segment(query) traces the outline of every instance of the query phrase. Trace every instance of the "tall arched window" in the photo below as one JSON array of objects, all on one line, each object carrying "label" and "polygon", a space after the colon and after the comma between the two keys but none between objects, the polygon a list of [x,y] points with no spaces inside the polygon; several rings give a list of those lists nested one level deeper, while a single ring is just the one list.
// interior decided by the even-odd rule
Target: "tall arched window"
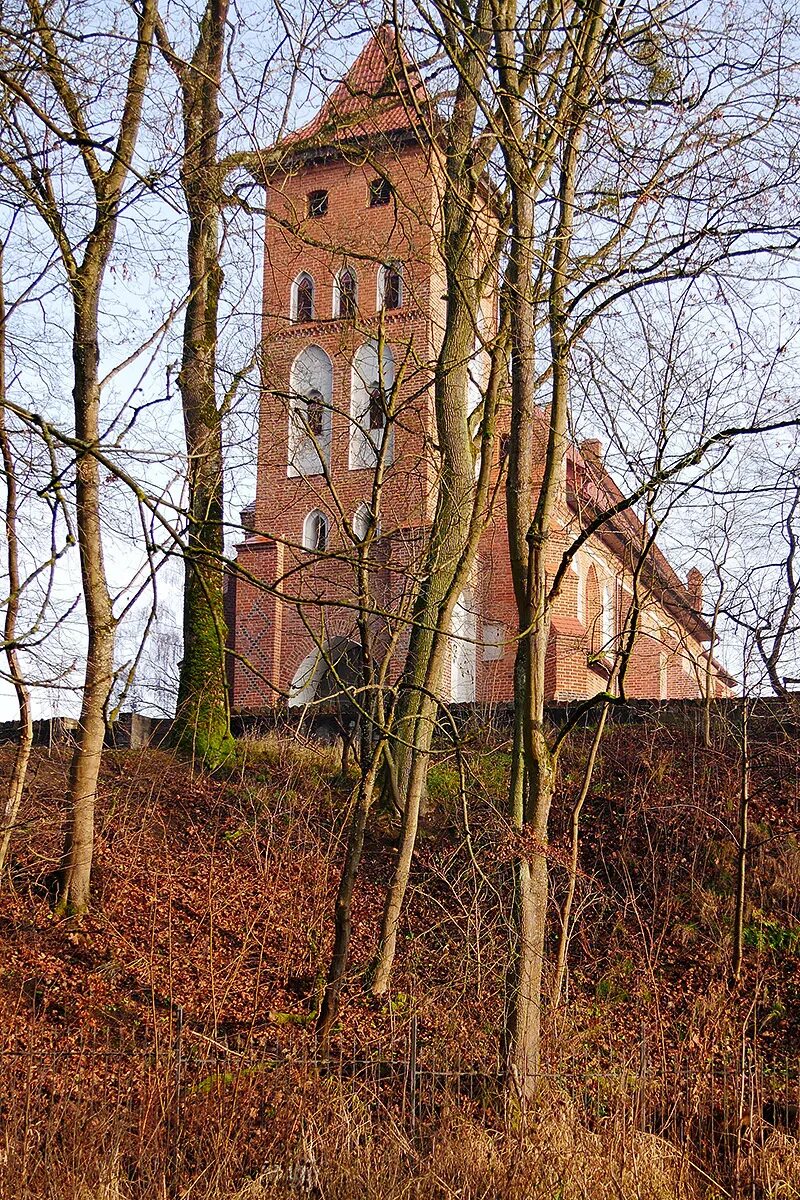
[{"label": "tall arched window", "polygon": [[616,634],[615,625],[615,618],[612,589],[608,584],[604,584],[602,591],[602,620],[601,618],[603,646],[609,650]]},{"label": "tall arched window", "polygon": [[303,524],[302,539],[302,545],[306,550],[321,552],[327,550],[329,526],[327,518],[321,510],[315,508],[306,517]]},{"label": "tall arched window", "polygon": [[292,285],[291,302],[291,317],[293,321],[300,323],[313,321],[314,317],[314,280],[307,272],[303,272],[296,279]]},{"label": "tall arched window", "polygon": [[322,473],[330,458],[331,432],[332,362],[321,346],[312,345],[307,347],[296,357],[290,372],[288,460],[288,475],[293,476]]},{"label": "tall arched window", "polygon": [[467,590],[460,595],[454,608],[451,621],[451,698],[453,702],[460,703],[473,702],[476,697],[476,624],[472,601],[471,591]]},{"label": "tall arched window", "polygon": [[393,454],[393,432],[390,419],[395,378],[394,358],[390,348],[384,344],[380,363],[378,353],[378,342],[370,340],[359,348],[354,355],[351,378],[351,393],[349,465],[351,469],[371,468],[376,464],[378,451],[383,448],[385,463],[391,463]]},{"label": "tall arched window", "polygon": [[334,292],[334,317],[345,319],[354,319],[357,314],[357,282],[355,273],[352,268],[348,267],[342,270],[335,281]]},{"label": "tall arched window", "polygon": [[378,310],[396,310],[403,306],[403,283],[401,269],[398,263],[390,263],[380,266],[378,273],[378,285],[377,306]]},{"label": "tall arched window", "polygon": [[603,644],[602,615],[602,602],[596,567],[591,565],[587,574],[585,588],[585,595],[586,623],[588,647],[589,652],[594,655],[599,654]]}]

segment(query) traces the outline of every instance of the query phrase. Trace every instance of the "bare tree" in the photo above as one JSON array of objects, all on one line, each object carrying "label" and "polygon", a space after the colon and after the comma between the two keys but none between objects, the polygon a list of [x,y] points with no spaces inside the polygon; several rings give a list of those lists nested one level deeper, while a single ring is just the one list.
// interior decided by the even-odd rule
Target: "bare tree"
[{"label": "bare tree", "polygon": [[[58,911],[80,915],[89,908],[95,800],[105,728],[104,708],[113,682],[114,617],[104,562],[100,467],[96,455],[101,440],[100,337],[100,298],[137,142],[150,63],[156,10],[154,0],[144,0],[136,14],[128,62],[122,65],[122,105],[115,134],[98,133],[80,82],[82,68],[69,57],[76,44],[65,13],[34,0],[26,0],[27,24],[22,17],[11,31],[18,57],[16,66],[0,71],[0,82],[4,89],[4,146],[0,154],[0,169],[53,236],[66,279],[72,310],[73,409],[76,447],[75,476],[76,525],[88,634],[86,666],[78,741],[71,765]],[[63,152],[73,151],[87,188],[86,224],[73,227],[70,210],[55,179]]]}]

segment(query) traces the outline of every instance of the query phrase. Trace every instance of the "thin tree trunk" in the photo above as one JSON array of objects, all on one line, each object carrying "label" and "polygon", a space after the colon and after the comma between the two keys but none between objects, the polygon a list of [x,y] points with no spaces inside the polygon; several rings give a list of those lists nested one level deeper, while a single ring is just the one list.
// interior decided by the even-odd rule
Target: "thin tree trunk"
[{"label": "thin tree trunk", "polygon": [[7,546],[7,567],[9,586],[4,625],[4,643],[9,672],[18,702],[20,718],[19,739],[12,769],[0,833],[0,884],[5,871],[11,840],[18,816],[24,790],[33,739],[33,726],[30,694],[19,661],[16,642],[18,617],[21,595],[17,522],[17,484],[15,463],[6,423],[6,312],[2,252],[0,246],[0,447],[6,484],[5,527]]},{"label": "thin tree trunk", "polygon": [[735,904],[731,969],[731,978],[734,983],[739,983],[741,976],[743,949],[744,923],[746,892],[746,877],[749,831],[750,772],[749,729],[749,700],[745,697],[742,702],[741,733],[741,758],[736,877]]},{"label": "thin tree trunk", "polygon": [[603,736],[608,714],[608,701],[603,706],[593,738],[589,756],[585,768],[580,792],[572,808],[570,831],[570,860],[568,870],[568,888],[560,916],[561,926],[557,951],[555,973],[552,995],[553,1008],[559,1004],[565,974],[567,950],[569,943],[571,914],[577,882],[579,849],[580,845],[580,818],[592,781],[598,752]]},{"label": "thin tree trunk", "polygon": [[317,1029],[319,1039],[324,1050],[328,1048],[332,1027],[338,1015],[340,996],[347,968],[352,927],[352,901],[362,856],[367,819],[373,800],[381,756],[375,753],[367,772],[361,777],[356,805],[353,813],[345,858],[336,899],[334,919],[334,942],[325,991],[321,1005]]},{"label": "thin tree trunk", "polygon": [[[400,918],[412,861],[424,793],[453,610],[462,589],[468,584],[486,517],[489,475],[487,457],[482,460],[477,489],[472,441],[469,428],[468,365],[474,352],[482,285],[478,282],[475,204],[480,174],[472,157],[472,137],[477,107],[475,101],[488,47],[487,5],[478,4],[480,22],[474,37],[466,76],[459,83],[449,130],[443,210],[442,253],[445,268],[448,300],[444,336],[436,367],[434,387],[436,426],[442,459],[436,511],[423,567],[423,583],[415,610],[403,686],[404,696],[393,750],[403,809],[400,843],[391,881],[387,892],[372,987],[374,996],[382,996],[388,988],[396,950]],[[491,424],[497,399],[497,378],[487,390],[484,419]]]},{"label": "thin tree trunk", "polygon": [[[544,722],[545,670],[551,610],[547,571],[554,516],[564,482],[567,443],[568,391],[567,288],[579,151],[586,118],[584,103],[602,24],[603,0],[588,7],[577,31],[574,63],[565,93],[563,146],[560,170],[557,225],[552,238],[552,263],[548,295],[551,373],[551,408],[546,452],[540,481],[534,480],[534,440],[538,433],[535,400],[534,231],[534,166],[524,153],[523,85],[515,57],[516,5],[512,0],[495,15],[495,40],[502,93],[502,146],[512,190],[512,240],[509,255],[509,290],[513,309],[512,438],[507,489],[511,564],[519,615],[520,637],[528,643],[522,671],[515,680],[515,702],[524,712],[525,773],[523,823],[530,849],[523,851],[515,867],[515,931],[511,947],[513,986],[507,1036],[507,1073],[523,1111],[534,1098],[540,1073],[542,984],[548,892],[548,825],[556,779],[557,755],[549,741]],[[539,482],[538,498],[532,520],[528,523],[531,490]],[[519,819],[514,795],[510,798],[512,822]]]},{"label": "thin tree trunk", "polygon": [[97,314],[101,276],[96,276],[89,287],[77,288],[73,358],[75,380],[73,393],[77,439],[87,447],[76,463],[76,523],[88,634],[87,661],[77,744],[71,761],[68,800],[70,810],[61,863],[57,913],[80,916],[88,910],[94,838],[94,819],[97,785],[105,734],[105,708],[113,682],[113,656],[115,623],[104,564],[99,462],[91,450],[99,445],[100,394]]},{"label": "thin tree trunk", "polygon": [[69,281],[73,312],[72,356],[74,373],[73,396],[75,435],[78,446],[75,488],[76,524],[88,637],[85,678],[78,736],[70,767],[65,838],[59,871],[60,883],[56,913],[80,916],[89,909],[96,792],[105,732],[105,708],[112,686],[115,623],[104,564],[98,451],[100,446],[99,305],[105,271],[114,242],[122,194],[134,156],[150,64],[156,0],[144,0],[136,19],[136,33],[115,144],[106,147],[110,152],[107,170],[101,163],[86,129],[87,117],[79,97],[72,91],[46,11],[38,0],[27,0],[32,33],[42,49],[41,69],[60,100],[71,125],[92,196],[91,227],[81,239],[82,259],[70,242],[65,221],[49,176],[31,175],[27,194],[54,235]]}]

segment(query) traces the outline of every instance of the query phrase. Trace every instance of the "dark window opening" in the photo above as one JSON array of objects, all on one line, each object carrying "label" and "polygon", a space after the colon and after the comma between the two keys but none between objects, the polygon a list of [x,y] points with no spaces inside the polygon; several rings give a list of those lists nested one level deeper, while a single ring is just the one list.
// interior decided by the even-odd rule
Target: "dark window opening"
[{"label": "dark window opening", "polygon": [[369,189],[369,207],[375,207],[388,205],[391,201],[392,195],[392,189],[388,180],[384,178],[376,178],[370,182]]},{"label": "dark window opening", "polygon": [[339,317],[347,319],[355,317],[357,305],[356,290],[356,281],[354,273],[348,269],[342,272],[339,279]]},{"label": "dark window opening", "polygon": [[392,310],[400,308],[402,304],[402,280],[399,270],[393,266],[387,266],[384,270],[383,307],[387,310]]},{"label": "dark window opening", "polygon": [[308,216],[314,218],[319,218],[324,216],[328,210],[328,191],[324,189],[320,189],[308,193]]},{"label": "dark window opening", "polygon": [[386,420],[386,397],[383,389],[376,380],[370,388],[369,397],[369,430],[379,430],[383,428]]},{"label": "dark window opening", "polygon": [[296,286],[296,308],[295,319],[299,322],[309,322],[313,320],[314,300],[314,287],[313,282],[309,276],[302,276]]},{"label": "dark window opening", "polygon": [[315,438],[322,436],[324,431],[324,400],[322,395],[319,391],[315,389],[308,394],[306,405],[306,418],[309,431]]}]

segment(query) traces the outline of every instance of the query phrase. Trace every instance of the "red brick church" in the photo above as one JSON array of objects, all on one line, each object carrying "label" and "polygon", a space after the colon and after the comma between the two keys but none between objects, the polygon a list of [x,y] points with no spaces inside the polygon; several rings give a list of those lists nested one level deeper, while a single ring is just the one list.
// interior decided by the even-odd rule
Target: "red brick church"
[{"label": "red brick church", "polygon": [[[438,233],[442,177],[430,136],[431,110],[423,85],[387,25],[380,28],[311,123],[279,143],[278,164],[268,173],[264,264],[262,380],[256,499],[242,515],[246,532],[228,594],[234,708],[245,713],[306,703],[334,693],[358,644],[359,563],[368,570],[375,647],[382,654],[395,644],[398,664],[409,634],[401,624],[413,580],[413,564],[433,518],[438,470],[432,381],[444,324],[446,300]],[[574,557],[553,613],[546,684],[554,701],[583,697],[604,689],[633,595],[632,575],[645,532],[632,511],[604,525]],[[456,604],[443,700],[486,703],[511,699],[517,613],[511,584],[502,480],[504,437],[497,438],[495,504],[482,539],[473,579]],[[705,692],[712,633],[702,614],[702,575],[693,570],[684,584],[657,548],[649,552],[639,579],[645,595],[640,627],[627,674],[627,695],[650,698],[697,697]],[[615,504],[621,494],[603,465],[602,446],[593,440],[571,448],[562,489],[555,563],[585,521]],[[477,338],[470,385],[479,406],[486,357]],[[714,694],[726,694],[735,681],[714,662],[709,676]],[[489,295],[482,318],[489,333],[497,302]]]}]

